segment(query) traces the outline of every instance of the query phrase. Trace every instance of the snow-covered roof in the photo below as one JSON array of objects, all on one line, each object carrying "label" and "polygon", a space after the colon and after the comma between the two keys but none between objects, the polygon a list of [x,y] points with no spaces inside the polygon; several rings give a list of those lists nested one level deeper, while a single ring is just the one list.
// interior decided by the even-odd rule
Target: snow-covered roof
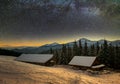
[{"label": "snow-covered roof", "polygon": [[74,56],[73,58],[69,63],[69,65],[84,66],[87,67],[91,67],[94,62],[96,58],[97,57],[91,56]]},{"label": "snow-covered roof", "polygon": [[51,59],[53,58],[53,54],[23,54],[21,55],[17,58],[14,60],[26,62],[39,63],[45,63]]},{"label": "snow-covered roof", "polygon": [[105,67],[105,65],[103,64],[99,64],[101,65],[92,66],[93,69]]}]

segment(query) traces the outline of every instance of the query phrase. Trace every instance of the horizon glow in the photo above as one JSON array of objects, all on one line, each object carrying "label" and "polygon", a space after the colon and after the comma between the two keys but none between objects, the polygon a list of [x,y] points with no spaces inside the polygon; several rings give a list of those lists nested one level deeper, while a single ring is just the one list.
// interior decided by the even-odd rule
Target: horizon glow
[{"label": "horizon glow", "polygon": [[[64,39],[53,41],[54,40],[45,41],[33,40],[35,41],[31,40],[27,41],[22,40],[24,41],[17,40],[19,41],[14,41],[4,42],[0,42],[0,47],[25,47],[23,46],[28,47],[26,46],[30,47],[34,47],[41,46],[46,44],[50,44],[55,42],[61,44],[67,43],[70,42],[74,42],[76,40],[83,39],[81,38],[75,38],[77,39],[73,38],[72,39],[68,39],[62,40]],[[95,38],[83,37],[85,38],[92,41],[97,41],[105,39],[111,41],[120,40],[120,39],[116,38]]]}]

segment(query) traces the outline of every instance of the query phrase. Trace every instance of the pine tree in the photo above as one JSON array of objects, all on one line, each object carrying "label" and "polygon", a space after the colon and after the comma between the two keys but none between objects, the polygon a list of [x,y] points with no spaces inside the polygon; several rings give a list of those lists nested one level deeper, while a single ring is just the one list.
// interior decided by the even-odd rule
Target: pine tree
[{"label": "pine tree", "polygon": [[100,50],[99,43],[98,41],[96,44],[96,55],[98,55]]},{"label": "pine tree", "polygon": [[106,40],[104,40],[104,43],[102,47],[103,47],[100,53],[99,60],[100,58],[101,63],[103,63],[107,65],[108,65],[108,63],[107,59],[109,56],[108,44]]},{"label": "pine tree", "polygon": [[54,55],[54,57],[56,64],[60,64],[60,57],[58,51],[59,50],[55,50]]},{"label": "pine tree", "polygon": [[82,44],[80,39],[79,41],[79,49],[78,47],[79,51],[78,49],[78,55],[81,56],[82,54]]},{"label": "pine tree", "polygon": [[88,56],[88,49],[87,42],[85,40],[84,51],[84,56]]},{"label": "pine tree", "polygon": [[73,57],[72,52],[72,50],[70,46],[68,44],[67,46],[67,63],[69,63]]},{"label": "pine tree", "polygon": [[79,54],[77,42],[75,40],[73,47],[73,56],[75,56],[79,55],[78,52]]},{"label": "pine tree", "polygon": [[114,63],[115,59],[114,48],[110,42],[108,49],[109,50],[109,54],[107,58],[108,64],[108,66],[114,68]]},{"label": "pine tree", "polygon": [[119,69],[120,69],[120,47],[117,45],[116,44],[115,51],[115,57],[114,68]]},{"label": "pine tree", "polygon": [[90,55],[93,56],[95,56],[95,49],[94,45],[95,44],[91,45],[90,51]]},{"label": "pine tree", "polygon": [[50,48],[50,54],[53,54],[53,50],[54,49]]},{"label": "pine tree", "polygon": [[63,44],[63,45],[61,53],[61,60],[60,58],[61,64],[67,64],[67,57],[66,59],[67,54],[66,49],[67,51],[66,45]]}]

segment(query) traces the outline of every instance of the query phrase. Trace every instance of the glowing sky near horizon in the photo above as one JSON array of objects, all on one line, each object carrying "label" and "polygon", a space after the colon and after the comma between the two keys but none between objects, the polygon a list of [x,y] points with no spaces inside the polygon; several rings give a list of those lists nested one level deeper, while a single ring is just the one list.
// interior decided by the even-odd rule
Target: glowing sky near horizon
[{"label": "glowing sky near horizon", "polygon": [[48,38],[46,39],[44,38],[43,40],[38,38],[39,39],[35,38],[37,39],[27,37],[30,39],[20,39],[25,37],[23,37],[16,39],[10,40],[12,39],[4,39],[0,41],[0,46],[3,47],[12,47],[27,46],[40,46],[46,44],[50,44],[54,42],[61,43],[59,44],[70,42],[77,40],[79,40],[79,39],[84,37],[85,38],[89,39],[90,40],[96,40],[94,41],[100,40],[105,38],[105,39],[113,41],[114,40],[119,40],[119,37],[115,36],[117,37],[112,36],[114,37],[111,36],[105,37],[103,36],[105,35],[101,36],[96,35],[94,36],[88,36],[90,35],[86,36],[80,36],[76,35],[75,37],[74,35],[70,37],[65,36],[67,37],[60,36],[62,37],[60,39],[60,37],[52,39],[52,38],[51,36],[48,40]]}]

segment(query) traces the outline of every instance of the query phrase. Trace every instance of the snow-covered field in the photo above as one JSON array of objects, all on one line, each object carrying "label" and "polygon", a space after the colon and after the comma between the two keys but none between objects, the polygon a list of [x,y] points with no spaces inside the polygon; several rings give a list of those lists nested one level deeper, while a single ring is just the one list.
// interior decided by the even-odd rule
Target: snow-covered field
[{"label": "snow-covered field", "polygon": [[15,61],[14,60],[15,57],[10,57],[0,56],[0,84],[120,84],[120,73],[116,72],[114,72],[107,74],[95,75],[91,74],[91,75],[87,73],[84,71],[78,70],[74,70],[68,66],[58,66],[48,67],[42,66],[26,63]]}]

